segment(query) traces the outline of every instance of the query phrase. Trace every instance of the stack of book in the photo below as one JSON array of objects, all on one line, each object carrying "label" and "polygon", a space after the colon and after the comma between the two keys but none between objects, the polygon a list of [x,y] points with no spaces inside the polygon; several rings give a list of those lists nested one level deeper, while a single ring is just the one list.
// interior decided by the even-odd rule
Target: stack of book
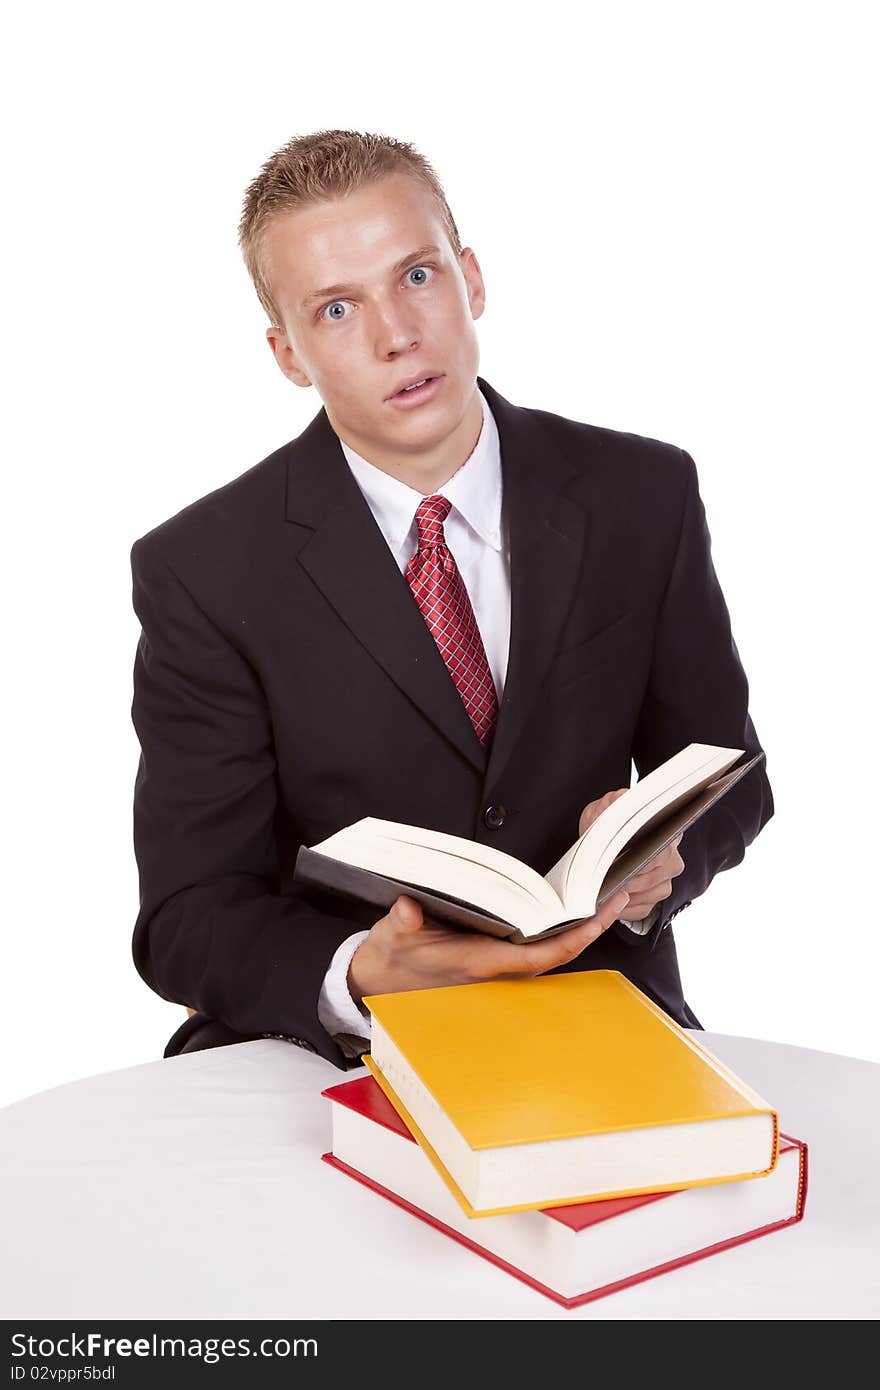
[{"label": "stack of book", "polygon": [[598,970],[371,996],[365,1000],[373,1015],[369,1076],[331,1087],[332,1149],[323,1159],[561,1304],[569,1308],[801,1220],[806,1196],[808,1150],[804,1141],[779,1133],[777,1111],[618,972]]}]

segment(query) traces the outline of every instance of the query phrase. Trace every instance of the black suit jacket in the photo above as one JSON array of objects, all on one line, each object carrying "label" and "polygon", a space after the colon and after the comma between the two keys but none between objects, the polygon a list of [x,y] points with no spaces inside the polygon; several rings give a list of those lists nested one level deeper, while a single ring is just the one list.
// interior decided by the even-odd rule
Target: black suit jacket
[{"label": "black suit jacket", "polygon": [[[714,567],[695,466],[689,454],[672,445],[515,406],[477,378],[498,425],[511,551],[511,635],[507,675],[493,743],[485,753],[396,561],[360,492],[323,408],[299,437],[137,540],[131,550],[134,607],[143,628],[135,657],[132,717],[142,748],[134,795],[134,836],[141,888],[132,952],[141,977],[163,998],[189,1005],[242,1037],[282,1035],[345,1067],[347,1058],[319,1023],[316,1007],[323,978],[338,944],[382,914],[292,882],[297,850],[366,815],[422,825],[494,845],[545,873],[577,836],[579,811],[591,800],[631,782],[631,761],[642,776],[692,741],[759,750],[748,708],[748,689]],[[685,833],[679,849],[686,865],[651,932],[642,938],[617,922],[565,969],[618,969],[684,1026],[701,1026],[684,1001],[670,921],[723,870],[736,865],[774,809],[763,762]]]}]

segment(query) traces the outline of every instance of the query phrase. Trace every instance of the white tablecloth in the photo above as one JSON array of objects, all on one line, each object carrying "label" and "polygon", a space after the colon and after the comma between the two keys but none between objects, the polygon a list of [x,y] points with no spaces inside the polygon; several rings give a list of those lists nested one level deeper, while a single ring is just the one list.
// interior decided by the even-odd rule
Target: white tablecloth
[{"label": "white tablecloth", "polygon": [[449,1319],[848,1319],[880,1316],[880,1066],[866,1061],[745,1038],[703,1033],[698,1038],[778,1108],[783,1130],[807,1141],[811,1153],[806,1218],[793,1226],[573,1310],[564,1309],[323,1163],[319,1156],[329,1148],[330,1102],[320,1096],[322,1088],[365,1073],[343,1073],[320,1058],[282,1041],[257,1041],[173,1058],[78,1081],[22,1100],[0,1111],[0,1157],[3,1207],[0,1259],[0,1316],[10,1319],[136,1318]]}]

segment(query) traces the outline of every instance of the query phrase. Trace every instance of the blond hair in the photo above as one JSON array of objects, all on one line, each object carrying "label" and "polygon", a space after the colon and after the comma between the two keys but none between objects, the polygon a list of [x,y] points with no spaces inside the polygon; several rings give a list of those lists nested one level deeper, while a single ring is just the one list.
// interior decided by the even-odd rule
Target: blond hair
[{"label": "blond hair", "polygon": [[412,144],[381,135],[334,128],[296,137],[272,154],[246,189],[238,235],[241,252],[260,301],[273,326],[281,327],[282,318],[272,294],[266,244],[267,232],[274,219],[302,207],[349,194],[359,188],[391,174],[406,173],[425,185],[434,199],[449,241],[457,256],[462,250],[459,234],[435,170]]}]

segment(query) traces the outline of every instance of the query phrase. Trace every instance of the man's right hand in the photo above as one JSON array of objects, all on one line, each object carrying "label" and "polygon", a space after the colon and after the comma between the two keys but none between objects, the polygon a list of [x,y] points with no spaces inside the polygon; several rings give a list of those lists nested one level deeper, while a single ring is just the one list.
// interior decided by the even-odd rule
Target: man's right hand
[{"label": "man's right hand", "polygon": [[543,940],[520,945],[479,932],[467,932],[424,919],[420,903],[405,894],[398,898],[387,915],[377,921],[352,957],[347,978],[348,987],[354,1001],[360,1006],[363,996],[495,979],[537,976],[574,958],[595,940],[623,913],[630,896],[621,889],[591,917]]}]

